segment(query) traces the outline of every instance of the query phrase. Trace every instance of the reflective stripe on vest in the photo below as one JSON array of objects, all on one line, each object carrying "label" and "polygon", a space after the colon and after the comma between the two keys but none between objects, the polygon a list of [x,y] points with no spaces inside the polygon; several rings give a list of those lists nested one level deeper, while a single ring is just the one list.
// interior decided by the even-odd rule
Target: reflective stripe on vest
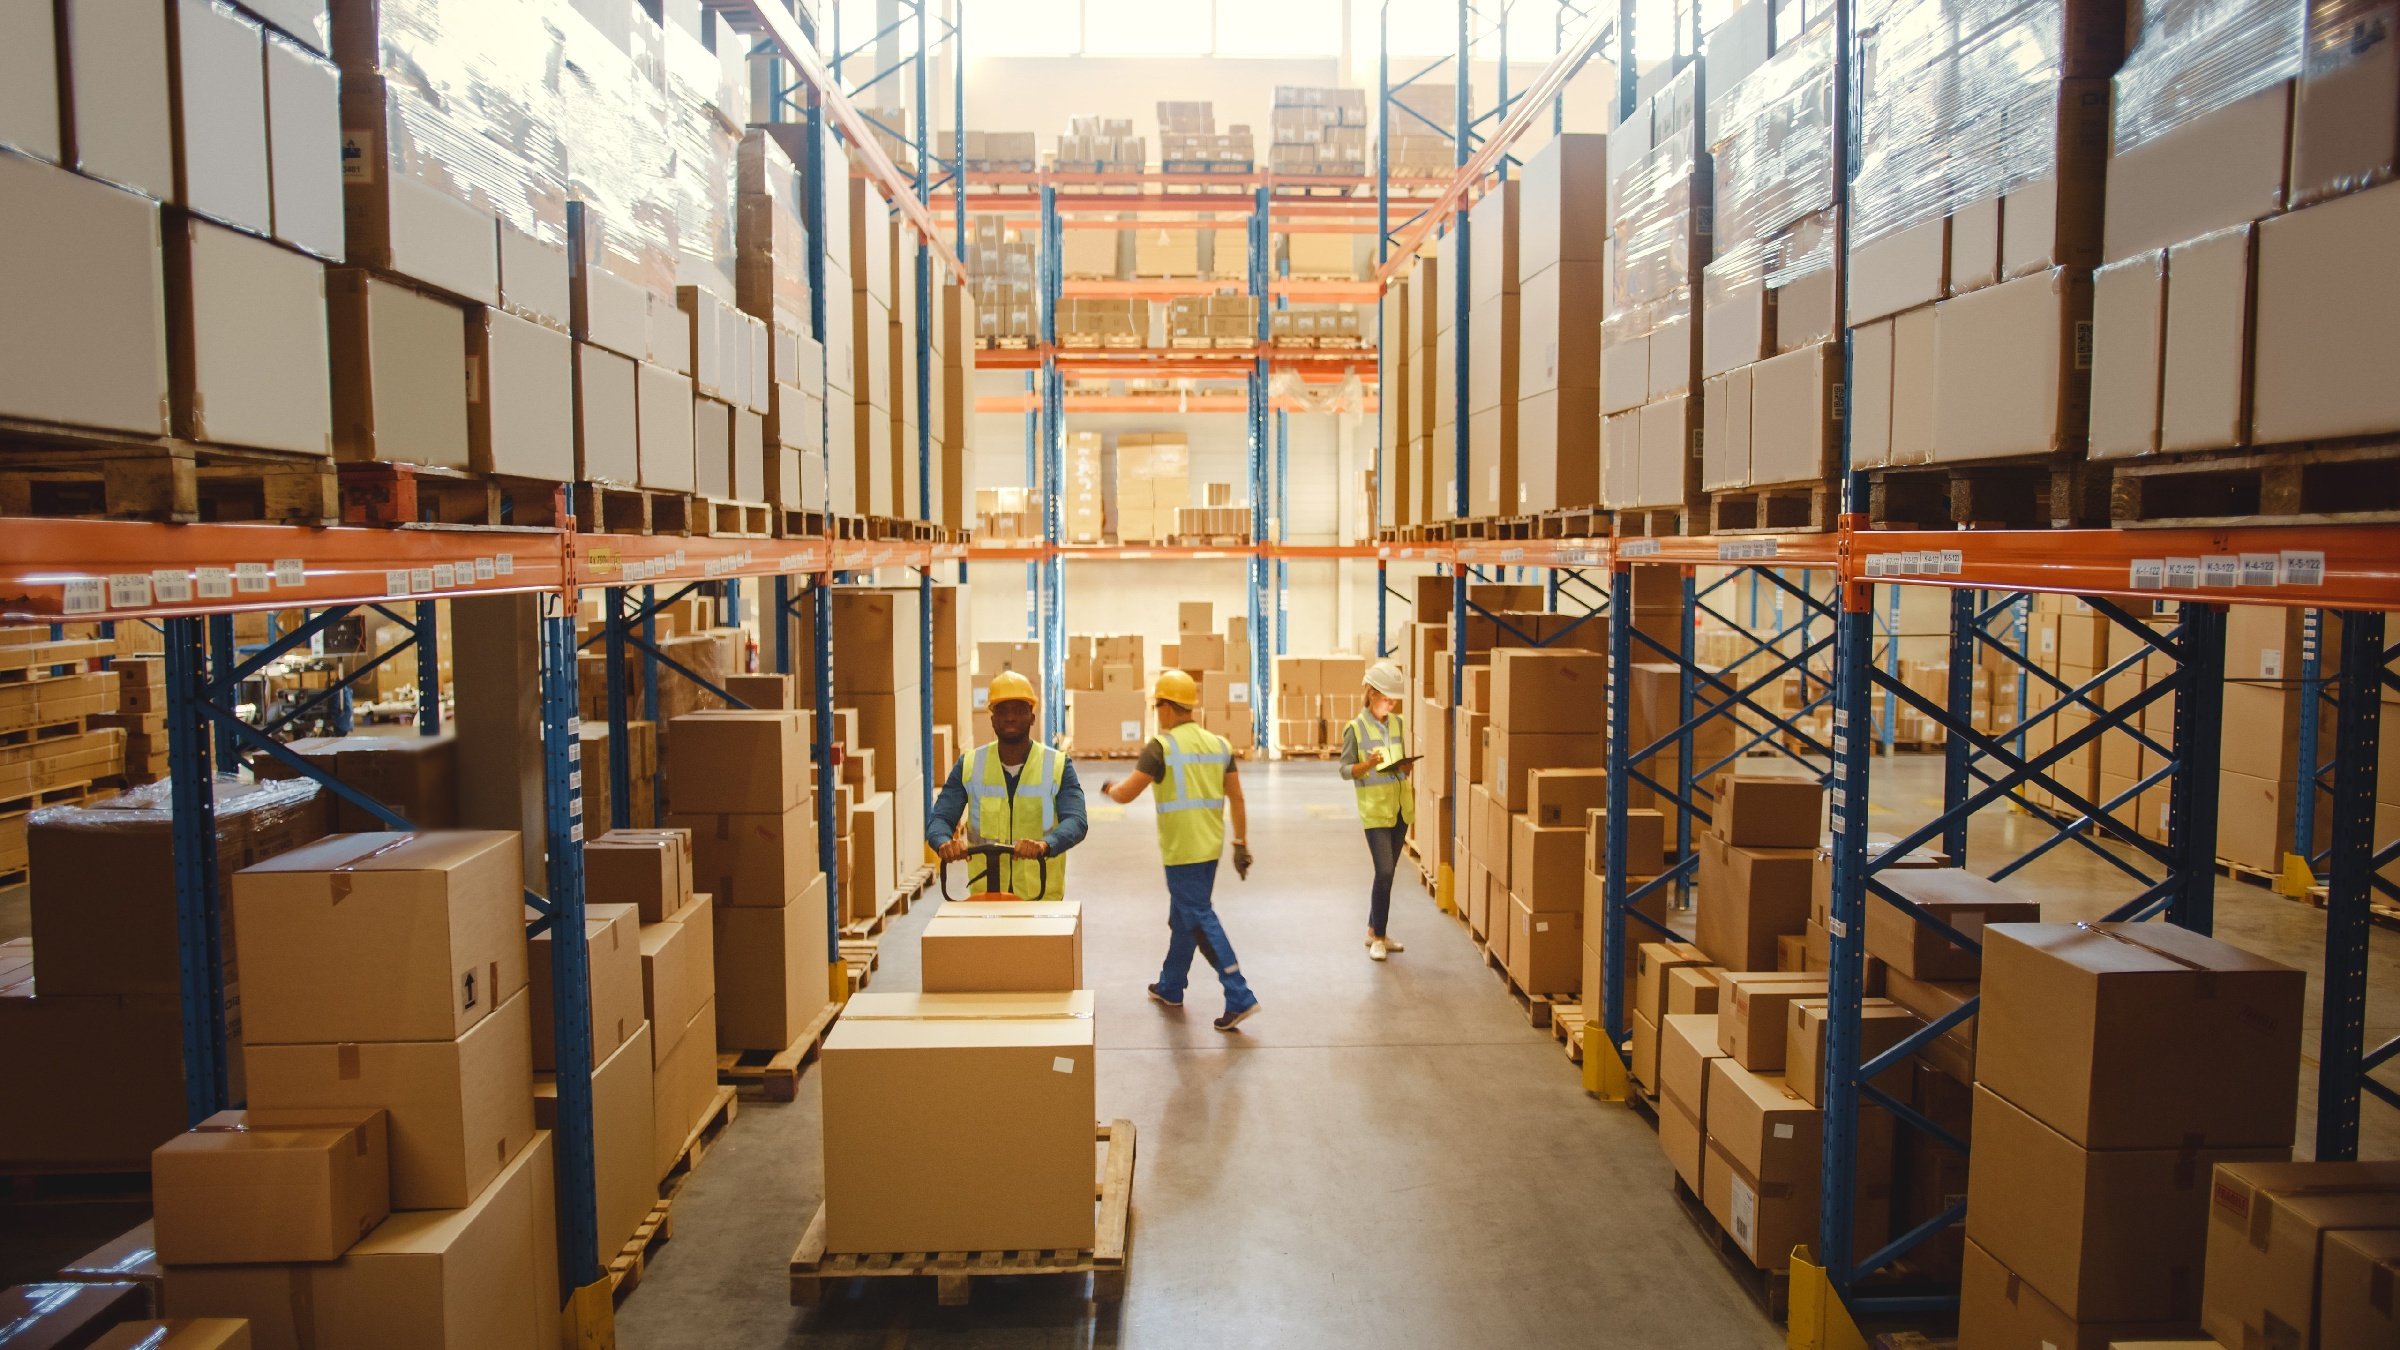
[{"label": "reflective stripe on vest", "polygon": [[1191,721],[1156,736],[1165,762],[1164,775],[1154,789],[1162,858],[1168,866],[1212,861],[1220,857],[1225,842],[1225,779],[1232,760],[1230,744]]},{"label": "reflective stripe on vest", "polygon": [[[1373,830],[1408,821],[1411,802],[1406,778],[1396,772],[1376,771],[1353,780],[1362,825]],[[1355,737],[1363,760],[1371,764],[1385,747],[1404,748],[1405,724],[1395,713],[1389,725],[1377,721],[1364,711],[1349,724],[1349,733]]]}]

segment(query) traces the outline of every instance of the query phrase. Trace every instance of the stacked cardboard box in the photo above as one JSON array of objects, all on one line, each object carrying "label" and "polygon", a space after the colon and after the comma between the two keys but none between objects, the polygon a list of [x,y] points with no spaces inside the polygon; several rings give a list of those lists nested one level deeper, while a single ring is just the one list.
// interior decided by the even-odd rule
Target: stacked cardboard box
[{"label": "stacked cardboard box", "polygon": [[1277,175],[1359,176],[1366,173],[1368,122],[1365,94],[1361,89],[1297,86],[1276,86],[1270,124],[1271,136],[1270,166]]},{"label": "stacked cardboard box", "polygon": [[972,445],[975,410],[977,350],[980,318],[975,291],[963,285],[944,285],[939,289],[939,335],[935,344],[941,370],[939,397],[934,401],[937,449],[934,459],[937,476],[932,495],[934,521],[956,532],[970,525],[968,509],[976,491]]},{"label": "stacked cardboard box", "polygon": [[1417,409],[1410,393],[1418,376],[1416,365],[1420,361],[1409,277],[1399,275],[1388,284],[1380,299],[1373,338],[1379,353],[1377,464],[1387,490],[1377,494],[1377,512],[1372,522],[1379,531],[1421,523],[1418,477],[1424,471],[1417,443]]},{"label": "stacked cardboard box", "polygon": [[1520,371],[1519,204],[1522,180],[1512,179],[1497,185],[1471,208],[1467,265],[1470,275],[1468,385],[1461,393],[1457,414],[1468,421],[1468,507],[1474,516],[1513,516],[1521,514],[1523,490],[1518,461],[1518,406]]},{"label": "stacked cardboard box", "polygon": [[765,499],[785,508],[823,509],[825,360],[822,345],[805,335],[811,328],[806,251],[809,241],[801,216],[800,177],[782,143],[765,130],[753,130],[742,139],[737,164],[737,297],[741,312],[763,324],[767,364],[763,390],[752,389],[753,406],[764,393],[763,460]]},{"label": "stacked cardboard box", "polygon": [[681,1159],[687,1143],[718,1107],[717,1059],[715,898],[694,892],[693,844],[689,830],[614,830],[588,842],[585,849],[587,906],[629,906],[636,914],[643,1015],[649,1020],[653,1110],[652,1176],[662,1181]]},{"label": "stacked cardboard box", "polygon": [[1162,102],[1156,105],[1162,145],[1161,166],[1167,172],[1247,172],[1256,158],[1250,127],[1234,124],[1225,134],[1216,131],[1212,104],[1206,101]]},{"label": "stacked cardboard box", "polygon": [[1462,512],[1457,479],[1459,439],[1454,330],[1457,314],[1453,267],[1465,262],[1456,256],[1455,231],[1445,231],[1420,257],[1411,278],[1411,295],[1417,310],[1412,330],[1418,338],[1418,351],[1409,368],[1414,380],[1410,395],[1418,440],[1414,453],[1417,466],[1413,475],[1421,522],[1456,519]]},{"label": "stacked cardboard box", "polygon": [[[144,731],[141,751],[145,768],[162,741],[149,736],[150,719],[165,711],[160,666],[156,660],[127,662],[134,690],[128,695],[124,677],[102,665],[114,647],[105,639],[69,637],[51,641],[46,627],[0,629],[0,666],[18,673],[0,688],[0,735],[15,743],[0,748],[0,791],[18,799],[43,794],[60,801],[81,798],[87,785],[115,780],[127,770],[129,742],[137,729]],[[22,850],[21,816],[14,825],[0,825],[0,868],[21,869],[21,859],[11,866],[4,859]],[[129,699],[142,709],[130,726],[122,710]]]},{"label": "stacked cardboard box", "polygon": [[857,840],[852,859],[859,863],[846,906],[855,918],[870,916],[887,906],[903,879],[922,866],[925,806],[924,619],[918,589],[909,586],[886,589],[844,589],[835,593],[835,703],[856,712],[856,747],[873,755],[877,776],[872,793],[889,793],[889,823],[871,818],[881,856],[867,861],[858,858],[869,846]]},{"label": "stacked cardboard box", "polygon": [[[895,237],[888,206],[865,179],[848,179],[844,186],[847,256],[849,339],[852,345],[848,414],[851,426],[848,468],[837,460],[829,463],[835,509],[888,518],[901,514],[896,475],[898,460],[893,414],[899,392],[894,360]],[[828,288],[834,285],[828,253]],[[835,203],[828,202],[828,217],[836,213]],[[842,418],[844,410],[836,406],[832,416]]]},{"label": "stacked cardboard box", "polygon": [[1255,296],[1222,293],[1203,297],[1179,297],[1170,302],[1167,326],[1170,347],[1240,347],[1254,344],[1258,335],[1258,304]]},{"label": "stacked cardboard box", "polygon": [[[946,774],[957,753],[977,742],[971,672],[968,668],[974,652],[970,631],[970,602],[964,585],[938,585],[932,588],[932,652],[933,682],[931,719],[937,741],[937,757],[927,769],[938,778]],[[945,739],[955,753],[946,756],[938,753],[939,743]]]},{"label": "stacked cardboard box", "polygon": [[1253,659],[1246,617],[1228,616],[1222,632],[1218,632],[1210,603],[1186,601],[1178,606],[1178,639],[1171,654],[1162,654],[1162,665],[1184,670],[1198,682],[1202,699],[1198,711],[1200,724],[1229,740],[1237,754],[1254,750],[1258,744],[1251,686]]},{"label": "stacked cardboard box", "polygon": [[[715,1036],[720,1049],[780,1051],[800,1039],[827,1001],[826,894],[817,848],[817,798],[810,769],[805,713],[777,710],[727,711],[692,713],[673,724],[680,753],[670,764],[673,811],[666,820],[669,829],[688,832],[694,885],[713,899],[709,927],[714,949]],[[670,917],[661,900],[659,922]]]},{"label": "stacked cardboard box", "polygon": [[[171,784],[163,781],[103,801],[34,811],[27,822],[26,861],[32,941],[9,946],[0,968],[0,1069],[29,1087],[0,1118],[0,1158],[34,1166],[138,1167],[151,1149],[186,1124],[179,937],[174,908]],[[315,783],[242,784],[220,779],[215,786],[217,867],[222,887],[236,871],[323,836],[332,813]],[[219,939],[225,967],[227,1033],[237,1094],[244,1023],[236,957],[235,916],[228,910]]]},{"label": "stacked cardboard box", "polygon": [[[1700,486],[1707,490],[1825,481],[1839,455],[1836,388],[1841,380],[1833,297],[1841,250],[1834,200],[1832,100],[1833,28],[1823,23],[1782,48],[1728,89],[1711,84],[1708,139],[1713,178],[1713,254],[1702,276],[1701,373],[1705,439]],[[1720,74],[1713,46],[1709,77]]]},{"label": "stacked cardboard box", "polygon": [[1126,755],[1136,753],[1147,734],[1150,703],[1148,674],[1141,635],[1071,636],[1065,664],[1066,686],[1071,692],[1072,742],[1079,754]]},{"label": "stacked cardboard box", "polygon": [[2390,1338],[2395,1319],[2373,1293],[2400,1252],[2400,1168],[2377,1162],[2218,1164],[2211,1189],[2201,1322],[2212,1338],[2204,1344],[2248,1345],[2281,1342],[2326,1346],[2370,1345]]},{"label": "stacked cardboard box", "polygon": [[1702,267],[1708,260],[1712,169],[1701,139],[1704,119],[1699,100],[1700,65],[1691,65],[1639,107],[1609,135],[1611,245],[1608,300],[1601,336],[1602,500],[1613,509],[1687,507],[1696,487],[1702,411],[1696,392],[1702,321],[1696,300]]},{"label": "stacked cardboard box", "polygon": [[1273,703],[1277,748],[1282,751],[1319,753],[1339,748],[1341,729],[1363,709],[1363,681],[1367,662],[1363,657],[1337,656],[1276,656],[1274,663],[1275,688]]},{"label": "stacked cardboard box", "polygon": [[1067,130],[1057,137],[1052,164],[1057,170],[1091,173],[1140,173],[1149,165],[1145,138],[1134,135],[1132,120],[1079,115],[1070,117]]},{"label": "stacked cardboard box", "polygon": [[1859,165],[1847,243],[1847,315],[1854,332],[1853,467],[1985,459],[2080,448],[2088,419],[2089,366],[2081,339],[2092,314],[2091,270],[2101,259],[2100,219],[2110,101],[2107,81],[2123,54],[2124,26],[2114,5],[2083,7],[1987,0],[1965,24],[1913,0],[1901,0],[1862,17],[1862,30],[1876,34],[1865,58]]},{"label": "stacked cardboard box", "polygon": [[1146,299],[1134,298],[1079,297],[1062,300],[1057,311],[1057,331],[1063,345],[1116,347],[1140,347],[1149,345],[1151,325],[1151,303]]},{"label": "stacked cardboard box", "polygon": [[1044,533],[1039,494],[1027,488],[1009,487],[977,487],[974,492],[976,537],[999,543],[1039,540]]},{"label": "stacked cardboard box", "polygon": [[1390,116],[1388,165],[1394,177],[1423,178],[1446,178],[1456,171],[1453,140],[1447,133],[1457,120],[1455,85],[1413,80],[1389,92],[1390,101],[1399,109]]},{"label": "stacked cardboard box", "polygon": [[1272,342],[1281,346],[1344,348],[1374,345],[1356,308],[1340,305],[1299,305],[1274,310],[1270,316]]},{"label": "stacked cardboard box", "polygon": [[[964,157],[968,171],[992,173],[1008,172],[1031,173],[1039,168],[1036,134],[1030,131],[980,131],[971,129],[964,132]],[[936,150],[937,154],[946,154],[954,143],[946,133]]]},{"label": "stacked cardboard box", "polygon": [[1555,138],[1528,160],[1520,185],[1519,306],[1521,325],[1516,382],[1518,492],[1516,510],[1528,513],[1597,506],[1600,500],[1600,334],[1590,317],[1603,308],[1607,292],[1608,148],[1604,135],[1570,133]]},{"label": "stacked cardboard box", "polygon": [[1175,532],[1177,512],[1191,503],[1190,450],[1188,439],[1180,433],[1120,433],[1117,438],[1115,488],[1117,539],[1126,543],[1165,541]]},{"label": "stacked cardboard box", "polygon": [[[2236,605],[2227,610],[2226,663],[2220,757],[2217,857],[2250,869],[2279,874],[2286,855],[2300,850],[2295,836],[2298,795],[2308,789],[2299,779],[2300,713],[2311,692],[2297,679],[2304,628],[2301,610]],[[2400,783],[2388,783],[2378,774],[2379,827],[2392,828]],[[2332,764],[2336,753],[2330,716],[2320,718],[2316,763]],[[2145,745],[2141,765],[2145,774],[2161,764]],[[2311,852],[2330,842],[2322,829],[2308,844]],[[2153,735],[2162,745],[2173,746],[2172,728]],[[2329,624],[2320,646],[2333,637]]]},{"label": "stacked cardboard box", "polygon": [[[512,832],[333,836],[236,875],[233,892],[249,1036],[247,1117],[221,1117],[159,1151],[157,1224],[167,1303],[181,1316],[242,1316],[274,1344],[363,1343],[396,1335],[432,1345],[460,1315],[537,1345],[557,1338],[560,1304],[555,1245],[543,1240],[554,1208],[550,1135],[535,1126],[528,956],[521,920],[520,838]],[[647,1030],[638,1010],[593,1027],[597,1047],[630,1033],[595,1069],[594,1143],[604,1226],[654,1205]],[[405,947],[432,959],[394,964],[387,953]],[[318,1167],[278,1166],[313,1154]]]},{"label": "stacked cardboard box", "polygon": [[[2079,1345],[2178,1334],[2200,1317],[2203,1257],[2208,1245],[2212,1167],[2286,1161],[2294,1138],[2304,974],[2185,930],[2162,924],[2001,924],[1986,928],[1961,1311],[1962,1345],[2025,1343],[2035,1337]],[[2253,1209],[2253,1226],[2270,1216]]]},{"label": "stacked cardboard box", "polygon": [[[1539,770],[1599,769],[1606,751],[1605,656],[1590,651],[1515,647],[1492,650],[1488,665],[1470,668],[1468,711],[1489,716],[1481,728],[1480,781],[1471,793],[1472,866],[1486,881],[1465,896],[1466,917],[1513,975],[1539,973],[1552,983],[1540,988],[1519,981],[1527,993],[1572,993],[1581,972],[1585,812],[1596,786],[1590,775],[1547,775],[1543,797],[1555,823],[1544,823],[1535,809],[1533,785]],[[1540,949],[1521,953],[1513,943],[1520,930]]]},{"label": "stacked cardboard box", "polygon": [[1005,217],[981,216],[972,218],[967,259],[974,293],[977,342],[994,343],[1002,339],[1031,341],[1037,334],[1038,296],[1035,243],[1008,227]]}]

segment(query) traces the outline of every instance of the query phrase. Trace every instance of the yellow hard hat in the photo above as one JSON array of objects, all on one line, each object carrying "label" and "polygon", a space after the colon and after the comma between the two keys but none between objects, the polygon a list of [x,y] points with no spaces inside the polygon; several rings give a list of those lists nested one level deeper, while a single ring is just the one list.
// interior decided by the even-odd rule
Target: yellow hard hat
[{"label": "yellow hard hat", "polygon": [[1022,702],[1038,708],[1039,701],[1032,684],[1025,676],[1013,671],[1004,671],[992,679],[988,688],[986,700],[987,707],[1010,701]]},{"label": "yellow hard hat", "polygon": [[1188,709],[1197,705],[1199,700],[1199,689],[1193,677],[1182,670],[1166,668],[1158,677],[1153,690],[1154,700],[1169,702]]}]

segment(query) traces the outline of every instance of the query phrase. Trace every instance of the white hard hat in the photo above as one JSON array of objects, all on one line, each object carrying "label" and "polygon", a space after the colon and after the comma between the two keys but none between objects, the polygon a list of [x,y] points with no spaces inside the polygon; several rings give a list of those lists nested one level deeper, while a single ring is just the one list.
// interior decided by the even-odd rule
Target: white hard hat
[{"label": "white hard hat", "polygon": [[1364,679],[1365,686],[1377,693],[1390,698],[1399,699],[1405,697],[1407,690],[1406,676],[1398,665],[1390,661],[1380,661],[1367,668]]}]

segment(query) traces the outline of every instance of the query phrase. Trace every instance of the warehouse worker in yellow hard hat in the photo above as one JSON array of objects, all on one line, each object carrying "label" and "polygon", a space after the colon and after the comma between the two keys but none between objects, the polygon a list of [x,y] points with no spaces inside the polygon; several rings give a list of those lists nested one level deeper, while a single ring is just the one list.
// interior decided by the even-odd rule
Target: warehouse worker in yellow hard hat
[{"label": "warehouse worker in yellow hard hat", "polygon": [[928,818],[925,839],[945,863],[965,859],[970,842],[1012,845],[1015,857],[1004,876],[993,877],[990,889],[1008,891],[1025,898],[1062,899],[1065,894],[1065,863],[1058,856],[1082,841],[1088,832],[1085,798],[1069,757],[1032,737],[1039,702],[1028,678],[1006,670],[990,680],[986,700],[995,741],[971,749],[953,765]]},{"label": "warehouse worker in yellow hard hat", "polygon": [[1225,1012],[1212,1023],[1217,1030],[1231,1033],[1260,1006],[1245,978],[1213,907],[1213,884],[1227,840],[1226,816],[1231,815],[1233,859],[1237,873],[1245,879],[1252,860],[1246,845],[1246,806],[1229,742],[1200,726],[1192,713],[1200,698],[1195,680],[1182,670],[1165,670],[1154,685],[1154,705],[1161,730],[1145,744],[1130,776],[1103,784],[1103,793],[1120,804],[1129,804],[1154,783],[1160,845],[1170,902],[1170,941],[1160,979],[1147,987],[1150,998],[1171,1008],[1181,1008],[1192,958],[1196,949],[1217,972],[1225,994]]},{"label": "warehouse worker in yellow hard hat", "polygon": [[1380,962],[1405,948],[1387,932],[1393,877],[1412,816],[1412,797],[1408,781],[1414,761],[1408,752],[1405,717],[1398,711],[1407,688],[1405,675],[1395,663],[1381,660],[1367,670],[1364,681],[1364,710],[1343,728],[1340,764],[1344,776],[1352,780],[1374,870],[1369,903],[1367,948],[1370,959]]}]

